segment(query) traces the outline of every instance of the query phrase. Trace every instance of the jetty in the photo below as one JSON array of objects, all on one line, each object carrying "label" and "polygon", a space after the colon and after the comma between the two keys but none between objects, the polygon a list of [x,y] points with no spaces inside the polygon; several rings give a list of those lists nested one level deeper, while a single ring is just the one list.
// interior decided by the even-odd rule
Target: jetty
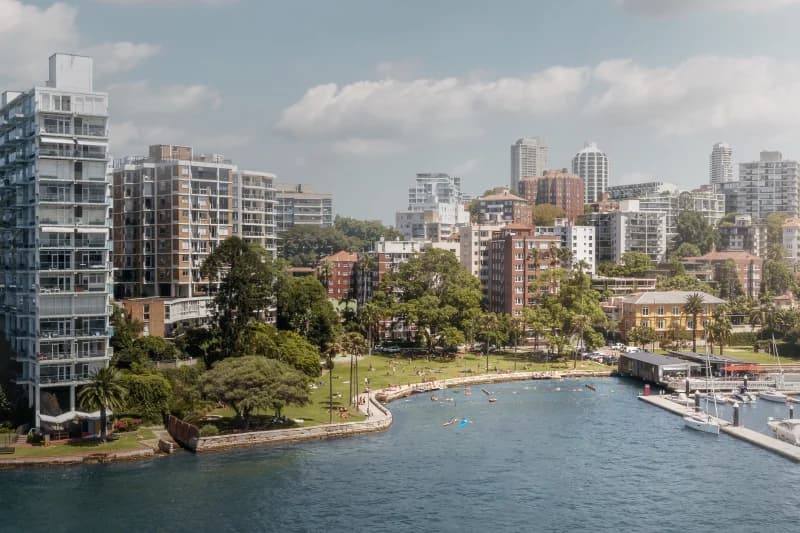
[{"label": "jetty", "polygon": [[[788,443],[775,438],[742,426],[737,426],[726,420],[712,416],[720,425],[720,431],[739,439],[777,454],[796,462],[800,462],[800,447]],[[695,412],[693,406],[688,406],[678,403],[666,396],[660,395],[639,395],[639,400],[658,407],[677,415],[684,416]]]}]

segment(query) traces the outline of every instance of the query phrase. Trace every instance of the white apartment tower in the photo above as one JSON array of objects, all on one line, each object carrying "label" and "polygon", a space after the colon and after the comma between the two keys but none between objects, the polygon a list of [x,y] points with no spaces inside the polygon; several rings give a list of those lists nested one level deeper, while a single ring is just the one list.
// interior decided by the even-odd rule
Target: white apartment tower
[{"label": "white apartment tower", "polygon": [[94,370],[107,366],[111,354],[109,335],[111,271],[110,258],[110,186],[107,176],[108,130],[108,95],[93,90],[93,59],[67,54],[55,54],[49,58],[49,81],[24,92],[3,92],[0,109],[0,333],[10,345],[17,368],[16,382],[35,412],[34,424],[47,432],[79,419],[81,431],[97,431],[96,415],[82,412],[76,401],[77,388],[86,383]]},{"label": "white apartment tower", "polygon": [[408,189],[408,209],[396,212],[395,227],[409,240],[447,240],[454,236],[456,228],[468,222],[468,214],[465,210],[460,178],[441,173],[423,173],[417,175],[413,186]]},{"label": "white apartment tower", "polygon": [[760,221],[773,212],[785,213],[791,217],[800,217],[800,162],[793,160],[785,160],[780,151],[761,151],[759,161],[739,164],[739,180],[728,184],[723,188],[726,195],[727,210],[742,215],[750,215],[753,221]]},{"label": "white apartment tower", "polygon": [[544,171],[549,168],[549,148],[542,137],[525,137],[517,140],[510,148],[511,171],[510,178],[510,188],[513,193],[517,193],[519,189],[519,183],[521,179],[530,178],[541,177]]},{"label": "white apartment tower", "polygon": [[717,189],[720,184],[734,180],[733,171],[733,161],[732,150],[729,144],[721,142],[713,145],[712,151],[710,155],[710,162],[709,166],[710,178],[710,183],[716,192]]},{"label": "white apartment tower", "polygon": [[580,176],[584,181],[585,203],[590,203],[599,201],[602,193],[606,192],[608,187],[609,167],[607,155],[599,149],[596,143],[587,143],[582,150],[575,155],[572,161],[572,168],[573,174]]}]

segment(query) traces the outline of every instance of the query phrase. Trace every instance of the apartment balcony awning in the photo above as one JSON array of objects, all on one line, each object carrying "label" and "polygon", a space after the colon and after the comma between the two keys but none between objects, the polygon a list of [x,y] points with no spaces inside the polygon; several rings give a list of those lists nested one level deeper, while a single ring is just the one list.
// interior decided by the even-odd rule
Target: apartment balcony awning
[{"label": "apartment balcony awning", "polygon": [[107,147],[108,146],[108,142],[102,141],[82,140],[82,139],[77,141],[78,145],[85,146]]},{"label": "apartment balcony awning", "polygon": [[59,144],[74,145],[74,141],[70,138],[48,137],[40,137],[40,143],[55,144]]},{"label": "apartment balcony awning", "polygon": [[[41,414],[39,416],[40,420],[52,424],[63,424],[75,419],[98,420],[100,419],[100,410],[91,413],[79,411],[69,411],[56,416]],[[113,414],[111,410],[107,408],[107,416],[111,416]]]},{"label": "apartment balcony awning", "polygon": [[54,226],[41,226],[40,228],[42,232],[61,233],[73,233],[75,229],[74,227]]},{"label": "apartment balcony awning", "polygon": [[76,229],[78,233],[108,233],[109,228],[104,226],[102,227],[96,227],[80,226],[74,229]]}]

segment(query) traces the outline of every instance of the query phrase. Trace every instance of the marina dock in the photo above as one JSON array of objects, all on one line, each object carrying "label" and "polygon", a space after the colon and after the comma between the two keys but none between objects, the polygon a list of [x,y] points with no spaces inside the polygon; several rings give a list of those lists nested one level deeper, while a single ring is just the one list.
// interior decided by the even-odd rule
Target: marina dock
[{"label": "marina dock", "polygon": [[[719,418],[715,418],[720,426],[720,431],[739,439],[777,454],[796,462],[800,462],[800,447],[796,446],[761,433],[741,426],[735,426],[730,422]],[[665,396],[651,396],[639,395],[639,399],[645,402],[681,416],[694,413],[693,404],[685,406],[674,401]]]}]

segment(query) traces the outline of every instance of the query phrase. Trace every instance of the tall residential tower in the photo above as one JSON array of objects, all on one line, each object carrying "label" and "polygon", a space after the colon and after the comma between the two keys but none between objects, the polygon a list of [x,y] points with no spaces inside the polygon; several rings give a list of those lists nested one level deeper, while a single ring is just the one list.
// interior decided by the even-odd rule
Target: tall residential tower
[{"label": "tall residential tower", "polygon": [[599,149],[595,143],[587,143],[584,148],[575,155],[572,161],[572,173],[579,176],[584,180],[585,203],[590,203],[599,201],[603,193],[605,193],[608,187],[609,167],[607,155]]},{"label": "tall residential tower", "polygon": [[82,431],[97,432],[97,416],[81,412],[76,401],[77,388],[88,382],[92,371],[107,366],[111,350],[109,346],[110,290],[110,188],[107,178],[108,122],[108,95],[93,89],[93,60],[87,57],[55,53],[49,60],[49,81],[25,92],[4,92],[0,104],[0,333],[10,345],[17,368],[16,382],[34,411],[35,425],[47,431],[57,429],[59,425],[79,419]]},{"label": "tall residential tower", "polygon": [[716,193],[718,190],[718,186],[723,183],[732,181],[734,180],[733,171],[733,163],[732,150],[729,144],[721,142],[713,145],[712,151],[710,155],[709,171],[710,175],[710,182]]},{"label": "tall residential tower", "polygon": [[526,178],[532,178],[542,176],[545,169],[549,168],[549,148],[542,137],[527,137],[518,139],[510,148],[511,173],[510,176],[510,189],[516,193],[519,189],[519,181]]}]

